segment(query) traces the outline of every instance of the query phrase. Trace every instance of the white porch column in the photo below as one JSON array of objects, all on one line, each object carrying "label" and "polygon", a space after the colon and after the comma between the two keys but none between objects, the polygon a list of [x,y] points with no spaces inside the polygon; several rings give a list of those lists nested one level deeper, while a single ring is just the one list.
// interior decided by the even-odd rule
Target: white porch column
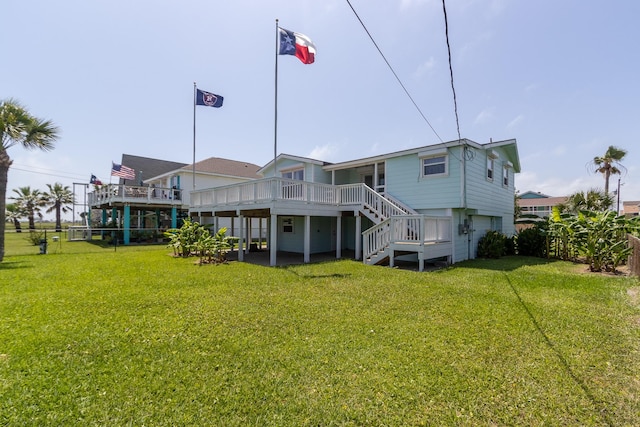
[{"label": "white porch column", "polygon": [[361,260],[362,256],[362,242],[361,223],[362,221],[359,212],[357,212],[355,217],[356,221],[355,234],[355,260]]},{"label": "white porch column", "polygon": [[340,259],[341,257],[341,245],[342,225],[341,216],[337,216],[336,219],[336,258]]},{"label": "white porch column", "polygon": [[304,240],[304,263],[309,263],[310,261],[310,237],[311,231],[310,218],[312,218],[308,215],[305,216]]},{"label": "white porch column", "polygon": [[270,258],[270,266],[276,266],[277,258],[276,259],[277,251],[277,215],[271,213],[270,222],[270,240],[269,244]]},{"label": "white porch column", "polygon": [[214,216],[214,231],[216,232],[220,229],[219,224],[219,218],[218,216]]},{"label": "white porch column", "polygon": [[247,253],[250,249],[250,246],[252,242],[252,218],[248,217],[246,219],[246,229],[247,249]]},{"label": "white porch column", "polygon": [[419,253],[418,251],[419,267],[419,272],[423,272],[424,270],[424,247],[422,247],[422,249]]},{"label": "white porch column", "polygon": [[374,164],[374,170],[373,183],[372,181],[374,191],[378,192],[378,164],[377,160]]},{"label": "white porch column", "polygon": [[263,231],[263,220],[261,217],[257,220],[259,221],[259,226],[258,245],[259,249],[262,249],[263,243],[262,245],[263,239],[262,241]]},{"label": "white porch column", "polygon": [[242,214],[240,214],[239,217],[239,224],[240,222],[239,231],[238,252],[238,261],[244,261],[244,219]]}]

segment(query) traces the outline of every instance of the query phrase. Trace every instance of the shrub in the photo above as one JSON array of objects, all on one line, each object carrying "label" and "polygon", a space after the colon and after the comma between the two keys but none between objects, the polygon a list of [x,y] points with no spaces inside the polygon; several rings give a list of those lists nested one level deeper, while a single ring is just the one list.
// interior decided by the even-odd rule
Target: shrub
[{"label": "shrub", "polygon": [[481,237],[478,243],[478,256],[485,258],[499,258],[507,253],[505,244],[506,236],[498,231],[488,231],[485,235]]},{"label": "shrub", "polygon": [[546,233],[538,225],[530,228],[524,229],[519,232],[516,237],[517,251],[518,255],[525,256],[546,257],[547,253]]},{"label": "shrub", "polygon": [[30,242],[34,245],[39,245],[41,240],[45,239],[45,235],[43,231],[37,231],[31,230],[30,229],[29,234],[26,238],[26,240]]}]

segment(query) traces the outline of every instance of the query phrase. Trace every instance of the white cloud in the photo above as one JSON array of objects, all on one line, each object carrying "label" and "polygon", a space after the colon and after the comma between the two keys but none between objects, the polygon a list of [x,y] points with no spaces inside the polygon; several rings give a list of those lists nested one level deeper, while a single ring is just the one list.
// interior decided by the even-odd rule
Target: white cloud
[{"label": "white cloud", "polygon": [[512,129],[516,127],[521,123],[522,123],[524,119],[524,115],[520,114],[512,120],[507,124],[507,129]]},{"label": "white cloud", "polygon": [[432,55],[431,57],[421,64],[418,67],[414,73],[414,77],[416,78],[420,78],[429,73],[433,70],[436,64],[436,60]]},{"label": "white cloud", "polygon": [[495,108],[491,107],[485,109],[478,114],[474,120],[474,124],[485,124],[494,119],[494,112]]},{"label": "white cloud", "polygon": [[309,153],[307,157],[314,159],[325,161],[335,161],[338,156],[340,152],[340,148],[336,144],[328,143],[322,146],[315,146],[311,152]]}]

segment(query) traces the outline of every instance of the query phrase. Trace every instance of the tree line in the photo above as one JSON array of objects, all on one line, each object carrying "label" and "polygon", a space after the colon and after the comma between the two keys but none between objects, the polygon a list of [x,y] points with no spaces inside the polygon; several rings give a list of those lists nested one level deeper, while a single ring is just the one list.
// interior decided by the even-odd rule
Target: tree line
[{"label": "tree line", "polygon": [[47,183],[48,191],[42,192],[37,189],[33,189],[29,186],[21,187],[17,189],[13,189],[14,196],[10,197],[14,202],[6,205],[5,210],[5,221],[13,223],[17,232],[21,232],[22,228],[19,220],[27,217],[29,230],[35,230],[35,217],[42,219],[43,216],[42,211],[49,213],[54,212],[55,218],[55,231],[62,231],[61,224],[61,214],[69,211],[71,206],[74,202],[74,195],[68,186],[64,186],[60,183],[56,183],[52,185]]}]

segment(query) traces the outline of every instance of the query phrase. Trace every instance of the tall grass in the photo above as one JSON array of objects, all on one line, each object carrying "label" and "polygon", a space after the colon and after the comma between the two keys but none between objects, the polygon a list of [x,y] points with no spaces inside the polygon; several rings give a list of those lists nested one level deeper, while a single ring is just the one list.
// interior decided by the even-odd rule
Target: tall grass
[{"label": "tall grass", "polygon": [[640,418],[639,302],[631,298],[639,288],[636,279],[585,274],[570,263],[518,258],[464,263],[441,272],[419,273],[364,265],[349,260],[275,269],[242,263],[197,267],[191,259],[172,259],[167,248],[103,248],[86,242],[63,242],[59,252],[46,255],[9,255],[0,266],[0,423],[8,425],[401,425],[635,425]]}]

